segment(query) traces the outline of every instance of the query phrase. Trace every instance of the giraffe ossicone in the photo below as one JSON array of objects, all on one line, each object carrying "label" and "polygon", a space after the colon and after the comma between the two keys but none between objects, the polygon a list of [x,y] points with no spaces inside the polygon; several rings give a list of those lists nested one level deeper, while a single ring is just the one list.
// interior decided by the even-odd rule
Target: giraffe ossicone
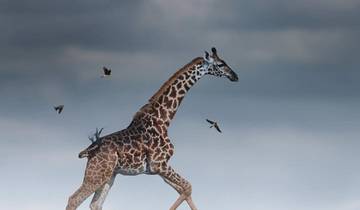
[{"label": "giraffe ossicone", "polygon": [[192,188],[190,183],[176,172],[168,163],[169,160],[174,153],[174,147],[167,134],[167,130],[179,107],[185,95],[196,82],[205,75],[211,75],[219,77],[225,76],[231,81],[238,81],[238,76],[217,54],[216,48],[212,48],[211,55],[206,51],[204,57],[197,57],[180,69],[168,79],[140,110],[136,112],[129,126],[124,129],[102,137],[97,141],[93,142],[89,147],[79,153],[79,158],[87,157],[88,159],[83,182],[79,189],[71,196],[70,196],[66,210],[75,210],[86,198],[95,193],[90,206],[91,210],[100,210],[108,192],[110,189],[117,174],[128,175],[149,174],[153,175],[155,174],[159,175],[172,187],[180,194],[178,198],[169,210],[175,210],[185,200],[191,209],[196,210],[195,205],[191,197]]}]

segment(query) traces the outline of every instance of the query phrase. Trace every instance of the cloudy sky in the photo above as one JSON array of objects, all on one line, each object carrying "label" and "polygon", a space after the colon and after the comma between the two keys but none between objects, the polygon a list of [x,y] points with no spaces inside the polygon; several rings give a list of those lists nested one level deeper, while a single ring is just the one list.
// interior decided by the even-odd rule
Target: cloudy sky
[{"label": "cloudy sky", "polygon": [[[360,210],[360,140],[360,97],[360,12],[360,2],[356,0],[299,0],[295,1],[269,0],[244,1],[240,0],[178,0],[118,1],[72,0],[54,1],[0,0],[0,132],[0,175],[2,208],[10,210],[34,210],[65,209],[67,199],[81,183],[86,160],[77,158],[77,154],[90,143],[86,138],[98,127],[104,127],[104,132],[110,133],[126,127],[134,114],[174,71],[215,45],[220,55],[240,76],[239,83],[232,83],[223,78],[204,77],[187,95],[170,128],[169,133],[176,150],[170,164],[193,184],[193,199],[199,209],[256,210]],[[119,175],[104,205],[105,210],[147,210],[168,209],[177,197],[177,193],[157,176],[126,177]],[[205,118],[218,120],[224,133],[220,134],[208,128]],[[99,77],[103,65],[113,68],[113,76],[105,81]],[[55,114],[52,105],[66,104],[62,115]],[[89,199],[78,209],[88,209]],[[184,210],[189,208],[184,204],[178,208]]]}]

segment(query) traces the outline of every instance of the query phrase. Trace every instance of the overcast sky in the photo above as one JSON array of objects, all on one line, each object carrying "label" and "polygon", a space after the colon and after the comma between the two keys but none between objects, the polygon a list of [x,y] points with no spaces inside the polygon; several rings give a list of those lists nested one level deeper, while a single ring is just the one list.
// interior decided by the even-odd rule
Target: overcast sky
[{"label": "overcast sky", "polygon": [[[360,2],[356,0],[299,0],[295,1],[267,0],[244,1],[240,0],[183,0],[179,1],[157,0],[140,1],[88,0],[71,0],[54,1],[0,0],[0,132],[0,175],[2,208],[9,210],[36,210],[65,209],[68,198],[81,183],[86,160],[77,158],[77,154],[91,142],[86,139],[97,127],[104,127],[104,133],[111,133],[126,127],[135,113],[172,73],[213,46],[217,47],[218,53],[239,75],[239,83],[233,83],[224,78],[204,77],[190,91],[183,102],[169,130],[170,137],[175,147],[175,154],[169,163],[193,184],[193,198],[199,209],[258,210],[360,210],[360,141],[360,97]],[[147,210],[168,209],[177,197],[177,193],[157,176],[145,176],[127,177],[119,175],[104,205],[105,210]],[[223,131],[222,135],[207,127],[206,118],[217,120]],[[102,65],[114,70],[110,79],[100,79]],[[61,115],[56,114],[52,107],[62,103],[66,107]],[[78,210],[88,209],[89,198]],[[184,204],[178,210],[190,209]]]}]

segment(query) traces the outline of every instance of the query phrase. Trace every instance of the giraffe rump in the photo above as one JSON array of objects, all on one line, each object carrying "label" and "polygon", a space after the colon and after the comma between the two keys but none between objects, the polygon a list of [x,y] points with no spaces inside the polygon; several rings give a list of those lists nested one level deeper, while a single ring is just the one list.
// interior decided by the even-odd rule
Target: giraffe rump
[{"label": "giraffe rump", "polygon": [[103,139],[103,138],[100,137],[101,131],[102,133],[103,128],[102,127],[99,131],[97,127],[96,130],[96,132],[92,135],[94,136],[89,136],[88,139],[93,143],[85,149],[80,152],[78,156],[80,158],[82,158],[92,156],[92,154],[94,154],[101,144]]}]

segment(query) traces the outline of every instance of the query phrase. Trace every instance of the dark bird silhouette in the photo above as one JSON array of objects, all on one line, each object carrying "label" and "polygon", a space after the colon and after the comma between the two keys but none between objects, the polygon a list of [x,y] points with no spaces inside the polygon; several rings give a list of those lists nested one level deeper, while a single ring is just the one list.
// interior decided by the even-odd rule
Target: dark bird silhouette
[{"label": "dark bird silhouette", "polygon": [[60,106],[56,106],[54,107],[55,111],[57,111],[59,115],[61,113],[64,107],[64,105],[58,105]]},{"label": "dark bird silhouette", "polygon": [[111,75],[111,69],[104,67],[103,68],[103,75],[101,77],[103,78]]},{"label": "dark bird silhouette", "polygon": [[222,133],[222,132],[219,127],[217,122],[209,120],[210,119],[206,119],[207,122],[211,124],[210,128],[215,127],[218,132]]}]

